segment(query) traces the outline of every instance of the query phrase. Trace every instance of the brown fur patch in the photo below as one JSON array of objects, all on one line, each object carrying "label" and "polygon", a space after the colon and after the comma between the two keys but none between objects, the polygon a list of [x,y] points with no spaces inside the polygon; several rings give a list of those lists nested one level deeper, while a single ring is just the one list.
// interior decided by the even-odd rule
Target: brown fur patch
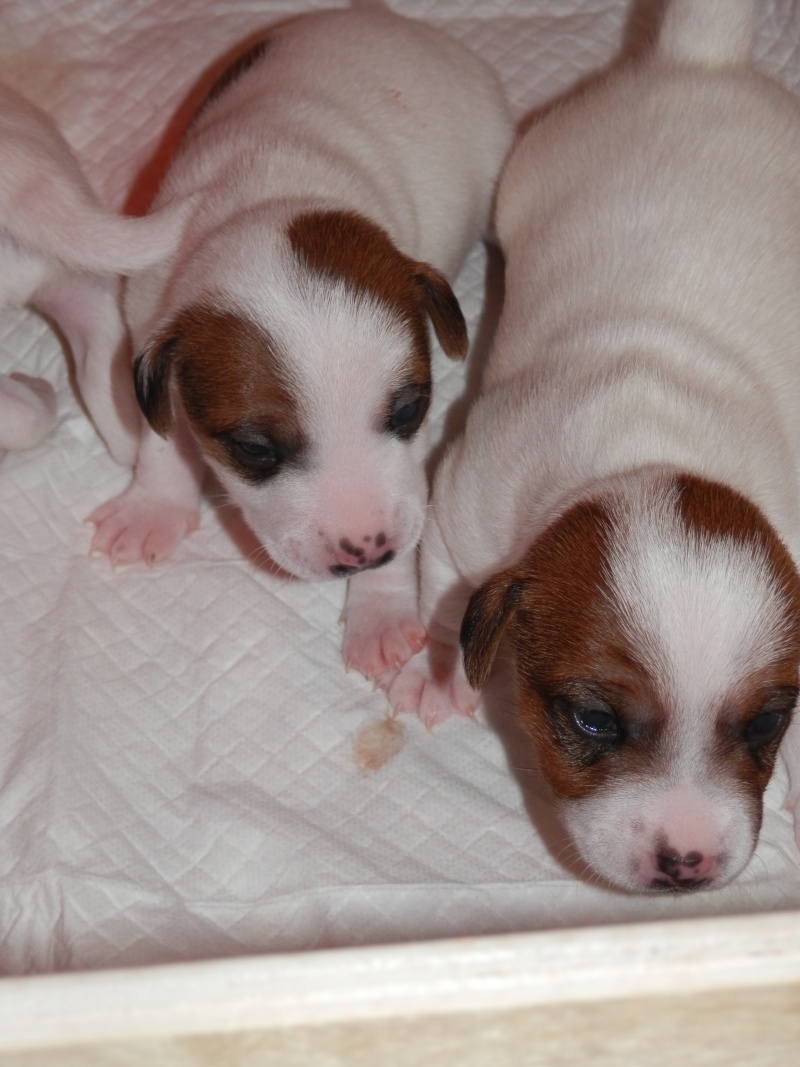
[{"label": "brown fur patch", "polygon": [[751,753],[739,743],[747,725],[776,690],[793,691],[797,688],[800,657],[800,577],[789,552],[761,511],[748,499],[728,487],[691,475],[681,475],[676,480],[679,511],[687,528],[701,535],[728,538],[760,549],[768,561],[786,603],[788,622],[785,653],[772,665],[748,676],[733,693],[717,724],[716,762],[721,772],[734,775],[751,794],[761,794],[770,778],[782,735],[778,734],[774,741]]},{"label": "brown fur patch", "polygon": [[[263,329],[235,312],[216,310],[203,305],[195,305],[184,310],[165,328],[148,348],[143,361],[137,368],[137,392],[143,393],[149,403],[141,403],[156,431],[168,432],[172,425],[166,416],[171,381],[176,385],[189,424],[206,452],[221,462],[237,467],[232,458],[229,436],[239,434],[261,434],[293,453],[302,448],[304,433],[299,413],[299,404],[283,369],[284,362],[276,345]],[[139,378],[148,379],[146,387],[139,386]]]},{"label": "brown fur patch", "polygon": [[[477,637],[485,646],[486,636],[478,633],[475,612],[481,615],[487,587],[502,597],[502,590],[516,588],[513,607],[506,619],[521,724],[537,746],[542,768],[557,795],[570,798],[584,797],[599,788],[608,777],[635,773],[659,760],[658,740],[666,717],[650,679],[628,643],[621,627],[610,613],[605,579],[609,517],[603,504],[594,501],[577,505],[560,518],[534,543],[518,565],[493,577],[473,596],[464,623],[471,618],[473,634],[465,633],[465,662],[471,682],[481,677],[476,669],[483,652],[472,644]],[[583,736],[572,723],[572,709],[590,706],[598,700],[614,709],[625,734],[622,744],[601,744]],[[488,669],[484,661],[479,671]]]},{"label": "brown fur patch", "polygon": [[307,212],[297,216],[290,225],[288,236],[293,249],[311,271],[340,279],[356,291],[367,293],[389,307],[411,330],[413,344],[408,371],[409,381],[421,382],[430,378],[430,353],[426,316],[430,317],[443,350],[451,357],[464,358],[468,345],[466,326],[458,303],[446,279],[430,265],[413,260],[399,251],[383,229],[363,216],[349,212]]},{"label": "brown fur patch", "polygon": [[[606,579],[611,516],[601,499],[578,504],[556,521],[531,547],[519,564],[492,577],[473,595],[463,621],[462,642],[466,671],[473,686],[484,683],[504,630],[513,662],[520,722],[537,747],[542,768],[557,795],[567,798],[586,797],[612,778],[618,780],[655,769],[668,758],[661,743],[670,712],[616,614]],[[750,502],[725,487],[686,476],[678,481],[678,508],[687,525],[708,536],[753,539],[762,545],[784,588],[790,608],[791,629],[786,653],[778,662],[747,678],[720,714],[715,753],[720,773],[737,780],[757,807],[772,770],[780,738],[754,752],[746,743],[747,726],[767,700],[794,691],[800,659],[800,582],[789,554],[759,511]],[[571,721],[574,710],[598,705],[613,709],[622,728],[622,743],[600,742],[584,737]]]}]

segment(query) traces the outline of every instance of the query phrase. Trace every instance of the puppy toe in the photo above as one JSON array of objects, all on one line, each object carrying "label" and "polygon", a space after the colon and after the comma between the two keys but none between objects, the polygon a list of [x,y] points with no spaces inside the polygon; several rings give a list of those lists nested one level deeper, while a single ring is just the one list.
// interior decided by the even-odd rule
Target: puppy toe
[{"label": "puppy toe", "polygon": [[424,669],[424,664],[416,663],[417,657],[413,657],[395,677],[388,688],[387,694],[392,711],[396,714],[419,714],[422,706],[422,700],[427,680],[427,673]]},{"label": "puppy toe", "polygon": [[427,639],[427,631],[417,619],[405,619],[387,630],[382,636],[381,642],[383,658],[387,667],[394,670],[398,670],[415,654],[423,648]]},{"label": "puppy toe", "polygon": [[149,567],[170,557],[179,543],[198,527],[199,517],[196,511],[185,509],[171,509],[168,515],[162,517],[162,521],[150,524],[142,545],[140,556]]},{"label": "puppy toe", "polygon": [[413,656],[398,673],[388,690],[390,704],[395,713],[415,713],[429,730],[454,715],[474,716],[479,700],[479,693],[470,686],[464,674],[457,651],[436,642],[429,642],[428,646]]},{"label": "puppy toe", "polygon": [[378,681],[379,687],[385,689],[401,667],[424,646],[427,637],[425,629],[417,619],[393,619],[372,625],[368,632],[347,630],[343,647],[343,656],[346,667],[356,669],[366,677]]},{"label": "puppy toe", "polygon": [[127,565],[143,561],[151,566],[168,558],[183,538],[197,528],[199,517],[197,510],[155,500],[141,501],[133,494],[123,494],[95,510],[86,520],[96,525],[95,533],[90,546],[90,555],[107,555],[113,567]]}]

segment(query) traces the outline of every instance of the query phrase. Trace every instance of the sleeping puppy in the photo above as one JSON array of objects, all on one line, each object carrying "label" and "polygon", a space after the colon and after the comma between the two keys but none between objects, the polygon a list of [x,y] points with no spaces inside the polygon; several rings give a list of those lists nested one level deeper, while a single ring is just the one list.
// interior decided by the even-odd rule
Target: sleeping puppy
[{"label": "sleeping puppy", "polygon": [[794,96],[755,71],[749,61],[755,4],[746,0],[677,0],[668,10],[656,50],[645,61],[619,70],[535,124],[512,154],[498,190],[497,231],[507,258],[506,302],[481,395],[435,479],[430,520],[423,539],[421,617],[430,641],[391,682],[390,699],[396,710],[416,710],[429,725],[453,712],[472,713],[503,635],[516,686],[517,710],[576,849],[596,877],[627,890],[682,890],[722,886],[740,873],[752,855],[762,818],[762,796],[797,700],[800,627],[798,464],[800,457],[800,226],[800,109]]},{"label": "sleeping puppy", "polygon": [[156,201],[160,206],[195,199],[182,243],[168,266],[140,274],[129,286],[127,309],[136,351],[135,377],[138,400],[148,421],[131,487],[92,516],[97,529],[92,548],[119,562],[162,560],[196,524],[202,466],[207,463],[275,563],[291,575],[310,580],[350,577],[346,607],[345,659],[370,677],[407,658],[426,639],[416,620],[415,548],[422,529],[427,498],[423,425],[431,396],[430,321],[446,354],[461,359],[467,352],[464,318],[448,283],[487,222],[496,179],[512,136],[512,122],[497,78],[484,62],[439,31],[385,12],[346,10],[307,15],[277,29],[222,78],[190,126]]},{"label": "sleeping puppy", "polygon": [[[79,388],[93,420],[115,458],[122,463],[132,463],[138,431],[134,404],[129,383],[113,381],[119,365],[113,358],[124,344],[125,334],[118,305],[117,283],[110,276],[152,265],[173,245],[183,221],[176,210],[143,219],[116,216],[98,202],[71,150],[47,114],[10,88],[0,84],[0,310],[31,304],[56,319],[72,345]],[[48,383],[19,374],[0,378],[0,449],[28,448],[39,441],[49,429],[55,414],[55,395]]]}]

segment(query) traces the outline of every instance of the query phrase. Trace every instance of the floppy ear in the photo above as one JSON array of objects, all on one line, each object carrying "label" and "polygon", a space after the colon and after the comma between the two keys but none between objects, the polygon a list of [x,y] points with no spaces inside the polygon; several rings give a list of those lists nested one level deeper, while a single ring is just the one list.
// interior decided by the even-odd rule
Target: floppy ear
[{"label": "floppy ear", "polygon": [[522,583],[514,579],[513,572],[503,571],[488,579],[470,598],[461,626],[460,639],[466,673],[471,686],[479,690],[485,683],[490,673],[501,637],[515,609],[522,591]]},{"label": "floppy ear", "polygon": [[458,302],[445,276],[427,264],[418,262],[414,280],[423,307],[429,315],[441,347],[450,358],[464,359],[468,350],[468,336],[466,324]]},{"label": "floppy ear", "polygon": [[133,369],[135,394],[140,407],[151,427],[162,437],[168,437],[174,427],[174,415],[171,396],[170,384],[178,349],[178,339],[171,324],[148,341],[135,359]]}]

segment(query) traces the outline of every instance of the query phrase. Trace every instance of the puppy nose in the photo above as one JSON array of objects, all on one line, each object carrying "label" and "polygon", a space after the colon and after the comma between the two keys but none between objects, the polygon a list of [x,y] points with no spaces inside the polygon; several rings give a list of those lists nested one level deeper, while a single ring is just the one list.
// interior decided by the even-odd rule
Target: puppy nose
[{"label": "puppy nose", "polygon": [[651,888],[673,890],[695,890],[707,884],[710,880],[709,875],[716,862],[713,857],[706,857],[699,851],[693,850],[683,854],[665,845],[655,853],[655,866],[660,873],[651,882]]},{"label": "puppy nose", "polygon": [[358,540],[343,536],[334,547],[333,553],[336,561],[329,569],[335,576],[344,576],[364,570],[376,568],[391,562],[395,555],[394,550],[388,546],[388,536],[382,531],[374,535],[365,535]]}]

